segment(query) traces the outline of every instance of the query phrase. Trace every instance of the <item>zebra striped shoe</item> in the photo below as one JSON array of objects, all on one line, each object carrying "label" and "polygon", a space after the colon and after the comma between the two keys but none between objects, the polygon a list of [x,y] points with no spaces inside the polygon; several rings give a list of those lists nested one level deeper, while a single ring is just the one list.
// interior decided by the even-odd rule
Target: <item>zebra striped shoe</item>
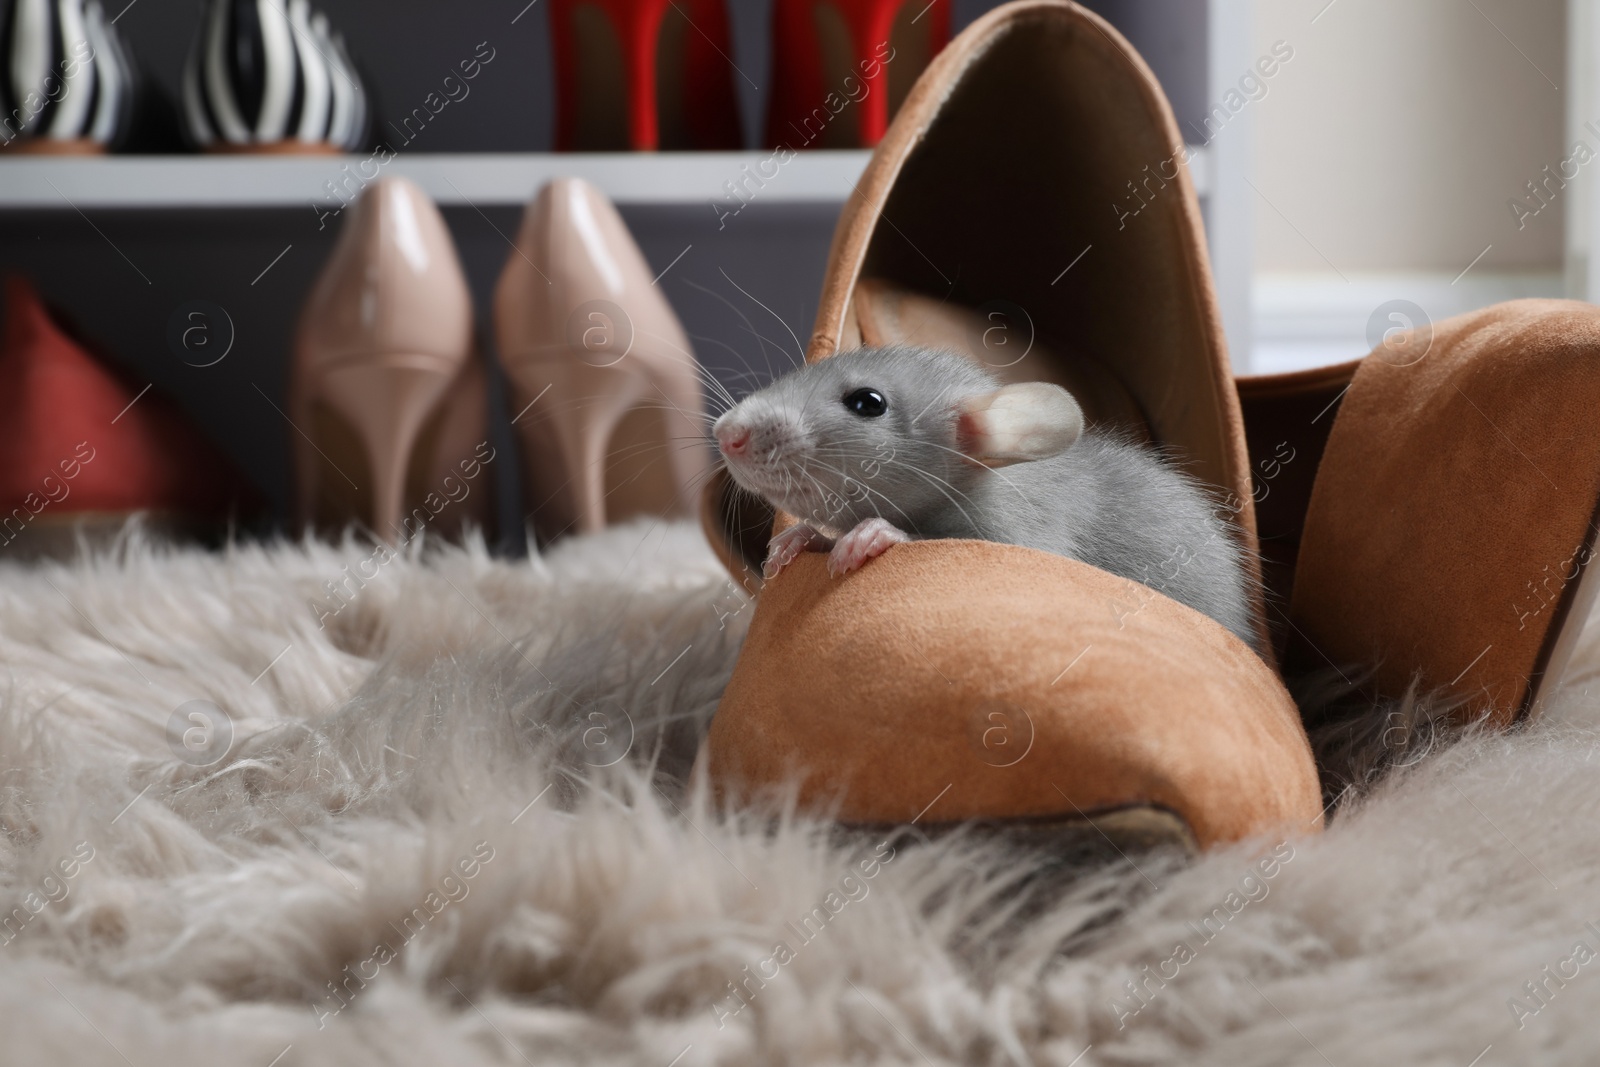
[{"label": "zebra striped shoe", "polygon": [[132,125],[137,77],[131,56],[97,0],[20,0],[0,9],[0,150],[46,153],[95,153],[119,146]]},{"label": "zebra striped shoe", "polygon": [[228,152],[295,151],[351,151],[364,145],[369,123],[368,95],[341,36],[307,0],[290,0],[286,7],[275,0],[207,0],[182,79],[183,124],[190,139],[206,151]]}]

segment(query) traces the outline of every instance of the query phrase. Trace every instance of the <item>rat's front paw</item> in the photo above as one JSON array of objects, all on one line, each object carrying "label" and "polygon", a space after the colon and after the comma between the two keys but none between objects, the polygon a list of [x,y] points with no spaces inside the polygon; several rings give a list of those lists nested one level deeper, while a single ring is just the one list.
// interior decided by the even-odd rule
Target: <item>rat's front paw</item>
[{"label": "rat's front paw", "polygon": [[880,555],[892,545],[911,540],[909,536],[887,521],[881,518],[871,518],[863,521],[839,539],[834,545],[829,557],[829,572],[832,577],[837,577],[856,571],[868,560]]},{"label": "rat's front paw", "polygon": [[769,581],[803,552],[811,550],[826,550],[832,543],[826,536],[813,528],[802,523],[789,528],[769,539],[768,554],[763,565],[763,577]]}]

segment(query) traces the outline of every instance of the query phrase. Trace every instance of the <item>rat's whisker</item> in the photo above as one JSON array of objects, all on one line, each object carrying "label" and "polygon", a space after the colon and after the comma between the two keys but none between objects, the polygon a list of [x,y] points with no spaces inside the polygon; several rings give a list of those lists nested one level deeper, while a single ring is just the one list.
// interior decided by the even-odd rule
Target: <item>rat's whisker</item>
[{"label": "rat's whisker", "polygon": [[[753,324],[745,313],[723,295],[697,283],[684,276],[681,281],[692,288],[708,295],[725,305],[744,323],[750,333],[759,340],[765,341],[755,329]],[[767,363],[768,377],[775,377],[770,357],[763,345],[760,349],[763,360]],[[775,344],[767,340],[766,344]]]},{"label": "rat's whisker", "polygon": [[680,452],[693,448],[704,448],[705,442],[700,438],[669,438],[663,441],[654,440],[633,442],[620,447],[613,447],[606,452],[606,460],[608,464],[620,459],[634,459],[672,452]]},{"label": "rat's whisker", "polygon": [[950,387],[946,386],[911,420],[912,426],[916,425],[925,414],[936,404],[949,394]]},{"label": "rat's whisker", "polygon": [[641,401],[636,405],[635,410],[642,410],[665,414],[675,414],[681,417],[685,422],[698,422],[704,424],[707,430],[715,423],[717,416],[711,413],[686,411],[674,404],[670,400],[663,402],[650,397]]},{"label": "rat's whisker", "polygon": [[790,335],[796,346],[797,356],[795,367],[801,366],[804,359],[804,349],[794,332],[783,319],[779,316],[769,307],[731,279],[720,266],[719,271],[727,281],[748,298],[755,302],[776,319]]},{"label": "rat's whisker", "polygon": [[927,446],[951,453],[981,467],[1015,491],[1022,500],[1037,508],[1037,502],[1031,500],[1023,490],[1012,479],[1005,475],[997,468],[989,465],[968,454],[934,442],[921,442]]},{"label": "rat's whisker", "polygon": [[[763,376],[748,367],[735,370],[724,368],[724,372],[729,380],[751,384],[756,387],[771,381],[770,376]],[[742,364],[747,362],[746,354],[719,339],[703,335],[691,335],[691,339],[698,344],[715,346],[724,350]]]},{"label": "rat's whisker", "polygon": [[734,406],[737,402],[731,393],[718,377],[696,360],[694,364],[694,371],[707,392],[716,400],[723,403],[728,407]]},{"label": "rat's whisker", "polygon": [[775,348],[787,357],[787,353],[780,344],[780,343],[755,330],[752,326],[748,326],[742,327],[743,331],[749,333],[760,341]]},{"label": "rat's whisker", "polygon": [[946,497],[961,514],[975,534],[981,533],[981,529],[968,512],[942,487],[947,487],[969,503],[976,506],[969,496],[947,482],[913,465],[892,459],[883,461],[903,468],[921,477]]},{"label": "rat's whisker", "polygon": [[[874,489],[861,479],[855,477],[840,469],[833,467],[812,456],[817,466],[823,470],[860,486],[870,496],[878,497],[902,516],[913,533],[917,532],[916,525],[909,514],[901,508],[888,496]],[[876,513],[880,519],[884,517],[881,512]]]}]

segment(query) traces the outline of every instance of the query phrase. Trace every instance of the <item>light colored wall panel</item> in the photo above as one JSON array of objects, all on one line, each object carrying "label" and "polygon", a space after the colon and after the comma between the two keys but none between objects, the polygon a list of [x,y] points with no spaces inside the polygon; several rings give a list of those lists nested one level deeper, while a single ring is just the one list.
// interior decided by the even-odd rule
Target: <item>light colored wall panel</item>
[{"label": "light colored wall panel", "polygon": [[[1333,0],[1266,0],[1255,5],[1255,50],[1262,54],[1280,39],[1294,47],[1294,57],[1266,86],[1266,95],[1250,104],[1255,122],[1256,262],[1257,271],[1460,271],[1488,247],[1475,270],[1557,269],[1563,260],[1563,190],[1552,181],[1543,205],[1525,187],[1570,155],[1564,133],[1566,8],[1563,0]],[[1515,197],[1538,209],[1521,227],[1507,202]],[[1590,135],[1589,144],[1600,154],[1600,136]]]}]

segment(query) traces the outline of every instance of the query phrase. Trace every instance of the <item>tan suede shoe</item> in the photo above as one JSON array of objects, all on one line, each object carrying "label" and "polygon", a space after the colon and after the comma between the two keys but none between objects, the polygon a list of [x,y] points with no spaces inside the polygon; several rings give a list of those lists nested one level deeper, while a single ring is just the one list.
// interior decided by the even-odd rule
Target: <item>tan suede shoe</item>
[{"label": "tan suede shoe", "polygon": [[[1293,582],[1289,647],[1295,663],[1376,666],[1372,687],[1378,695],[1398,695],[1412,682],[1459,699],[1462,718],[1486,714],[1500,726],[1537,712],[1541,693],[1559,677],[1599,585],[1593,577],[1597,503],[1600,499],[1600,307],[1571,301],[1517,300],[1431,325],[1431,339],[1376,350],[1363,361],[1289,379],[1241,381],[1258,449],[1274,436],[1306,440],[1301,421],[1345,376],[1349,386],[1325,425],[1328,437],[1302,517]],[[1296,501],[1285,500],[1274,531],[1293,535]],[[1283,402],[1320,373],[1324,387],[1301,391],[1298,412]]]},{"label": "tan suede shoe", "polygon": [[942,824],[971,820],[1026,819],[1064,823],[1142,808],[1176,816],[1202,847],[1269,831],[1307,833],[1319,824],[1320,791],[1296,708],[1272,669],[1213,620],[1141,585],[1051,553],[978,541],[924,541],[898,546],[845,581],[829,579],[822,554],[805,554],[762,593],[739,663],[712,724],[707,753],[712,776],[741,788],[798,778],[803,802],[823,809],[834,803],[847,822]]},{"label": "tan suede shoe", "polygon": [[[1084,825],[1103,835],[1204,845],[1270,832],[1304,832],[1320,825],[1320,790],[1303,727],[1273,668],[1215,622],[1146,588],[1073,561],[1014,546],[972,541],[927,541],[897,546],[853,575],[834,581],[818,558],[801,557],[760,594],[746,647],[713,724],[702,763],[723,791],[756,789],[799,777],[804,799],[851,823],[1000,821]],[[1155,78],[1124,39],[1099,17],[1072,3],[1026,0],[981,17],[937,58],[906,100],[839,221],[808,361],[861,345],[906,341],[960,350],[1009,380],[1056,380],[1077,396],[1091,422],[1121,427],[1173,450],[1230,512],[1254,561],[1255,519],[1243,424],[1223,339],[1182,139]],[[708,534],[734,575],[755,591],[774,515],[715,480],[701,508]],[[1254,605],[1259,632],[1267,633],[1260,598]]]}]

